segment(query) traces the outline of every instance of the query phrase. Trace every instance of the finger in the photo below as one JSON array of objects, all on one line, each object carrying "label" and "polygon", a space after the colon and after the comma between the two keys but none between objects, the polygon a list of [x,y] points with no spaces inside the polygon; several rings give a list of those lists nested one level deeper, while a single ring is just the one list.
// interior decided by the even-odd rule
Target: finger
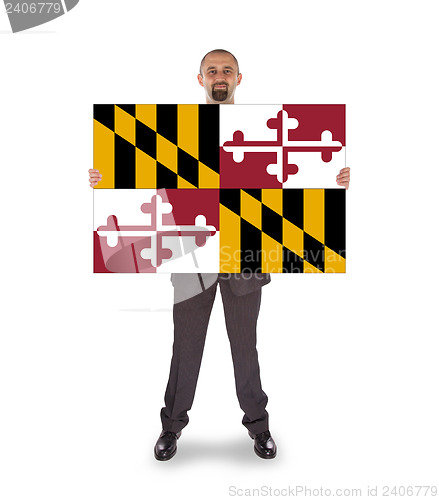
[{"label": "finger", "polygon": [[337,176],[337,180],[349,180],[350,178],[350,174],[348,173],[344,173],[346,174],[340,174]]},{"label": "finger", "polygon": [[337,184],[342,186],[346,187],[347,190],[349,186],[349,182],[337,182]]},{"label": "finger", "polygon": [[349,172],[350,170],[350,168],[348,167],[346,167],[342,169],[341,168],[340,173],[346,172]]},{"label": "finger", "polygon": [[97,169],[89,169],[88,171],[89,173],[93,173],[94,172],[99,173],[99,170]]}]

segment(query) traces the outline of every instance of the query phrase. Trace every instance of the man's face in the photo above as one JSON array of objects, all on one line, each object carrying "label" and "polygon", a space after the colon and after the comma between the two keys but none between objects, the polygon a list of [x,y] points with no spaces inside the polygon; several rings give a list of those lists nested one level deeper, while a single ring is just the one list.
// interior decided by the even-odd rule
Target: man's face
[{"label": "man's face", "polygon": [[234,59],[230,54],[214,53],[208,55],[204,61],[202,67],[202,75],[198,74],[198,81],[205,89],[207,103],[216,103],[229,104],[234,103],[234,95],[236,87],[241,81],[242,75],[238,73],[238,69]]}]

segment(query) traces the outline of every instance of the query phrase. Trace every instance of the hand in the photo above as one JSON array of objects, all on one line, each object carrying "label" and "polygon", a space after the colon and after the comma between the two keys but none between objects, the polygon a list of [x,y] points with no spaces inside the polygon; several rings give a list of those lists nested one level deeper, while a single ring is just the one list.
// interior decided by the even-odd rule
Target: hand
[{"label": "hand", "polygon": [[90,169],[88,170],[89,174],[89,179],[90,185],[91,187],[95,187],[102,178],[102,174],[99,173],[99,170],[95,169]]},{"label": "hand", "polygon": [[351,168],[348,167],[341,169],[339,174],[337,175],[336,180],[337,184],[345,186],[347,190],[349,188],[350,176],[350,169]]}]

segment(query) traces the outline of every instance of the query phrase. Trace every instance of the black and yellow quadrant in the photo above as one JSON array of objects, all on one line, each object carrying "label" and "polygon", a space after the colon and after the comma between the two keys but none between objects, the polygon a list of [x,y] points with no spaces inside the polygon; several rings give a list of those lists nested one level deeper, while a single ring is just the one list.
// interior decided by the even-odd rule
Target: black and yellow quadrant
[{"label": "black and yellow quadrant", "polygon": [[276,273],[313,272],[345,272],[345,189],[220,189],[220,272],[272,272]]},{"label": "black and yellow quadrant", "polygon": [[118,189],[139,188],[219,188],[219,105],[194,105],[160,104],[124,105],[96,104],[94,108],[94,168],[99,170],[103,178],[96,188],[114,188]]}]

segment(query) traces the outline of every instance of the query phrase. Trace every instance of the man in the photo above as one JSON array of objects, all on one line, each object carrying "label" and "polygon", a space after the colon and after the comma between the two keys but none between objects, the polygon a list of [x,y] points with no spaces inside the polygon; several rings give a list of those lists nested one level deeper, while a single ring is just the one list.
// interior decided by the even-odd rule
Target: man
[{"label": "man", "polygon": [[[236,390],[240,406],[244,413],[242,421],[254,443],[254,451],[260,457],[266,459],[274,458],[278,450],[270,433],[266,408],[268,399],[261,385],[256,344],[256,327],[261,299],[261,287],[270,282],[270,275],[263,273],[247,274],[174,274],[170,277],[174,287],[174,343],[169,378],[165,394],[165,405],[161,411],[162,431],[154,449],[155,459],[163,461],[171,459],[177,452],[177,440],[189,420],[187,413],[192,406],[200,367],[208,324],[218,285],[222,296],[227,331],[230,343],[234,368]],[[231,53],[222,49],[210,51],[202,60],[198,77],[199,84],[205,89],[206,104],[234,104],[235,91],[242,79],[237,60]],[[344,168],[337,177],[337,183],[348,188],[350,179],[349,168]],[[97,170],[90,170],[90,184],[93,188],[102,177]],[[221,427],[221,414],[215,414],[213,423],[215,430]]]}]

